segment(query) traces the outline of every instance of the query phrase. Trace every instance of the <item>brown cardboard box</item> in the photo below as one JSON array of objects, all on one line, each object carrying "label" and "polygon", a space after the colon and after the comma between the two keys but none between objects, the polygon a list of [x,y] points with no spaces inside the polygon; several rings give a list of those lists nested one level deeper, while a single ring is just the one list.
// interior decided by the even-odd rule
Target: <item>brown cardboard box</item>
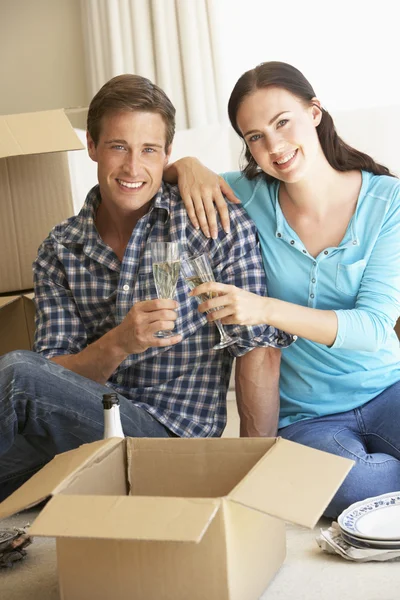
[{"label": "brown cardboard box", "polygon": [[32,348],[35,325],[34,321],[35,315],[35,307],[33,299],[33,294],[25,294],[21,295],[0,297],[0,356],[14,350],[29,350]]},{"label": "brown cardboard box", "polygon": [[0,116],[0,207],[1,211],[0,228],[0,292],[14,291],[32,288],[32,263],[36,256],[38,247],[53,226],[73,214],[70,177],[66,151],[83,148],[69,118],[76,119],[76,111],[53,110],[33,113]]},{"label": "brown cardboard box", "polygon": [[30,529],[32,536],[56,536],[60,594],[62,600],[120,600],[130,598],[141,600],[258,600],[285,558],[285,520],[309,527],[313,526],[352,466],[352,461],[278,438],[240,439],[122,439],[113,438],[84,445],[75,450],[59,455],[0,505],[0,518],[6,517],[52,496]]}]

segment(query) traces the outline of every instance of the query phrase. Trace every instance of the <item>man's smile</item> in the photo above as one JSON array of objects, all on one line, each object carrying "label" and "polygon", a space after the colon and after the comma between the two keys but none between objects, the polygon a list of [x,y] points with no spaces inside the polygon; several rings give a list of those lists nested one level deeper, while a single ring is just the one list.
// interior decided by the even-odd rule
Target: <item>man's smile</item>
[{"label": "man's smile", "polygon": [[146,183],[142,181],[136,182],[130,182],[120,179],[116,179],[116,181],[122,186],[131,189],[138,189],[142,188],[145,184]]}]

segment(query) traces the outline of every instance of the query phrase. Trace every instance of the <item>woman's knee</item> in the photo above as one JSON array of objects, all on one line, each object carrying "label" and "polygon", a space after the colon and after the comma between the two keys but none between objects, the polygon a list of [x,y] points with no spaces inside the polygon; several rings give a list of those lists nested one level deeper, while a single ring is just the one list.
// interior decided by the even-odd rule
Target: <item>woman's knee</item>
[{"label": "woman's knee", "polygon": [[357,489],[350,485],[345,481],[341,486],[327,507],[324,512],[324,516],[331,519],[337,519],[340,514],[352,504],[360,500],[364,500],[369,494],[365,495],[366,491],[364,490]]},{"label": "woman's knee", "polygon": [[330,518],[337,518],[340,513],[356,502],[363,501],[368,498],[377,496],[382,494],[395,492],[400,489],[400,461],[389,455],[385,455],[381,453],[368,455],[368,460],[360,459],[356,460],[354,465],[324,513],[324,515]]}]

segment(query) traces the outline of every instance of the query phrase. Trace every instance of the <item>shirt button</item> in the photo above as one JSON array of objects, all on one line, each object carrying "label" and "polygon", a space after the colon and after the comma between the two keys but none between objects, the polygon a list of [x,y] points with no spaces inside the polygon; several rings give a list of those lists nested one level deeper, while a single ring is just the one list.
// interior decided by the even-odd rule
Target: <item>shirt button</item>
[{"label": "shirt button", "polygon": [[324,255],[328,255],[328,251],[326,249],[324,252]]},{"label": "shirt button", "polygon": [[277,233],[277,237],[281,238],[281,233]]},{"label": "shirt button", "polygon": [[316,280],[314,277],[312,280],[312,283],[315,283],[316,281]]},{"label": "shirt button", "polygon": [[316,266],[317,262],[316,264],[316,261],[313,261],[313,265]]},{"label": "shirt button", "polygon": [[117,381],[118,383],[122,383],[124,378],[122,374],[118,374],[117,377]]},{"label": "shirt button", "polygon": [[353,240],[352,244],[353,242],[353,245],[357,245],[357,240]]},{"label": "shirt button", "polygon": [[310,294],[310,298],[314,299],[312,298],[314,298],[314,294]]},{"label": "shirt button", "polygon": [[294,245],[295,241],[293,240],[291,240],[290,243],[292,245]]},{"label": "shirt button", "polygon": [[302,251],[305,255],[307,252],[304,248]]},{"label": "shirt button", "polygon": [[129,289],[129,285],[125,284],[123,287],[124,292],[125,291],[129,291],[130,287]]},{"label": "shirt button", "polygon": [[150,228],[152,226],[148,223],[146,226],[146,228]]}]

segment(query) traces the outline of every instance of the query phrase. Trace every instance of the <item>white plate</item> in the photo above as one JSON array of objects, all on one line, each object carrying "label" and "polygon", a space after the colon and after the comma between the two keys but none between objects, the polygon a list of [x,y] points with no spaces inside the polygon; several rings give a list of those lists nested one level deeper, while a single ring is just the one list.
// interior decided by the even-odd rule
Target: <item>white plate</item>
[{"label": "white plate", "polygon": [[342,530],[341,535],[344,540],[353,546],[357,548],[377,549],[388,550],[400,550],[400,540],[393,541],[383,540],[373,540],[366,538],[357,537],[353,535],[348,534]]},{"label": "white plate", "polygon": [[338,519],[338,523],[341,529],[349,534],[362,539],[375,540],[385,540],[400,541],[400,492],[396,492],[381,495],[352,504],[349,508],[342,512]]}]

